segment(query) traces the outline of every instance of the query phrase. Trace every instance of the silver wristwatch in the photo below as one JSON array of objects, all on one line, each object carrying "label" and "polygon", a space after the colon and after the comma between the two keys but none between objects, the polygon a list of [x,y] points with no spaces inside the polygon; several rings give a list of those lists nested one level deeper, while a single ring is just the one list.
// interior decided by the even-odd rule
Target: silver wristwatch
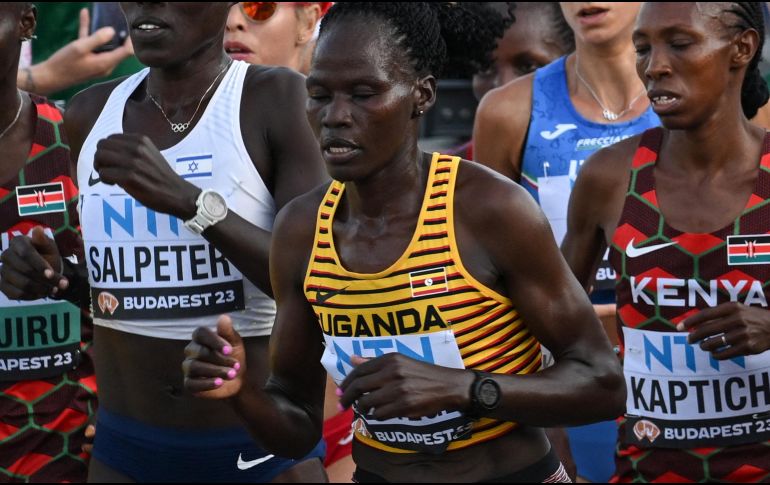
[{"label": "silver wristwatch", "polygon": [[201,192],[196,201],[197,213],[193,218],[184,222],[184,226],[193,233],[200,234],[206,229],[225,219],[228,212],[228,208],[225,200],[220,194],[213,190],[208,189]]}]

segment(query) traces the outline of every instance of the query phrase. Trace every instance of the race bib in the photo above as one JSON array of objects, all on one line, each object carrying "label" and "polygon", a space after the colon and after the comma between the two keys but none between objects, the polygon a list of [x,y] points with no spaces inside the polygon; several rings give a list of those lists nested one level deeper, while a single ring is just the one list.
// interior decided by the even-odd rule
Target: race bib
[{"label": "race bib", "polygon": [[687,344],[687,333],[645,331],[624,327],[625,350],[624,371],[628,393],[627,398],[627,441],[637,446],[671,448],[722,447],[770,440],[770,352],[720,361],[714,359],[697,345]]},{"label": "race bib", "polygon": [[100,319],[135,320],[184,319],[239,311],[245,308],[244,288],[242,274],[213,246],[200,236],[188,231],[177,218],[149,210],[125,193],[88,195],[81,199],[82,220],[90,222],[82,226],[88,267],[94,317]]},{"label": "race bib", "polygon": [[0,297],[0,381],[17,381],[44,379],[57,376],[77,367],[80,358],[81,314],[78,308],[67,302],[51,302],[44,300],[33,302],[15,302]]},{"label": "race bib", "polygon": [[559,176],[552,176],[538,177],[537,181],[538,185],[538,196],[541,207],[549,222],[557,244],[560,245],[566,235],[567,225],[567,212],[570,194],[572,189],[569,175],[561,175]]},{"label": "race bib", "polygon": [[[572,188],[572,179],[568,174],[559,176],[552,176],[538,177],[538,196],[541,207],[548,220],[557,244],[561,245],[567,231],[567,219],[569,200]],[[594,281],[594,291],[601,291],[614,290],[615,286],[616,274],[609,262],[609,250],[607,250],[599,264]]]},{"label": "race bib", "polygon": [[[339,385],[352,369],[351,358],[354,354],[368,359],[391,353],[396,352],[421,361],[445,367],[461,369],[465,368],[453,333],[450,329],[434,332],[421,334],[381,337],[341,337],[324,334],[326,346],[321,362],[335,382]],[[417,419],[397,418],[386,420],[377,420],[372,417],[369,410],[363,410],[354,405],[354,410],[358,418],[356,430],[360,433],[385,445],[395,448],[433,454],[443,453],[451,442],[470,438],[472,421],[459,412],[441,412],[434,416],[428,416]]]}]

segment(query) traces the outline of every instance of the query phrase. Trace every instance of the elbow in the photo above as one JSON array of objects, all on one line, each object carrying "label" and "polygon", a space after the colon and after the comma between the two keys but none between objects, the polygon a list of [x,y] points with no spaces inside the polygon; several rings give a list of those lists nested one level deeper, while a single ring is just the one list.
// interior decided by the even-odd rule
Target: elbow
[{"label": "elbow", "polygon": [[602,420],[607,420],[614,419],[623,414],[625,411],[627,388],[626,390],[625,380],[622,369],[617,359],[613,356],[611,360],[599,366],[597,366],[595,380],[597,387],[598,396],[602,396],[602,405],[597,407],[597,411],[601,411],[601,416],[596,417]]}]

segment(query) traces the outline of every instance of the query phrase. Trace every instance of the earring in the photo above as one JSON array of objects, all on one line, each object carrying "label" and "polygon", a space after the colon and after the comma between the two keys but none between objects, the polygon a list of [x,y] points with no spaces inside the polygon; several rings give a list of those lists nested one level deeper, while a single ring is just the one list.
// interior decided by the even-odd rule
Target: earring
[{"label": "earring", "polygon": [[416,117],[420,117],[424,114],[424,110],[422,109],[418,109],[415,114]]},{"label": "earring", "polygon": [[33,35],[31,35],[27,37],[23,37],[22,36],[21,41],[28,41],[33,40],[38,38],[37,35],[31,34]]}]

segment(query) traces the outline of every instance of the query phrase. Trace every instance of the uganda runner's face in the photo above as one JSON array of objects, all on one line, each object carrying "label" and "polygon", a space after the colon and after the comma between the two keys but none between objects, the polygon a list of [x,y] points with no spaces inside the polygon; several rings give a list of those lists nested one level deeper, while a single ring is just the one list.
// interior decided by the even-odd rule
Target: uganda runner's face
[{"label": "uganda runner's face", "polygon": [[121,2],[121,7],[124,11],[136,55],[142,63],[151,67],[165,67],[180,64],[215,42],[221,46],[225,23],[231,3],[216,2]]},{"label": "uganda runner's face", "polygon": [[307,110],[308,119],[318,140],[330,175],[336,180],[345,181],[365,179],[386,167],[388,163],[411,146],[416,98],[415,75],[406,57],[383,25],[372,25],[372,21],[356,16],[339,20],[326,31],[319,40],[307,82],[308,93]]}]

